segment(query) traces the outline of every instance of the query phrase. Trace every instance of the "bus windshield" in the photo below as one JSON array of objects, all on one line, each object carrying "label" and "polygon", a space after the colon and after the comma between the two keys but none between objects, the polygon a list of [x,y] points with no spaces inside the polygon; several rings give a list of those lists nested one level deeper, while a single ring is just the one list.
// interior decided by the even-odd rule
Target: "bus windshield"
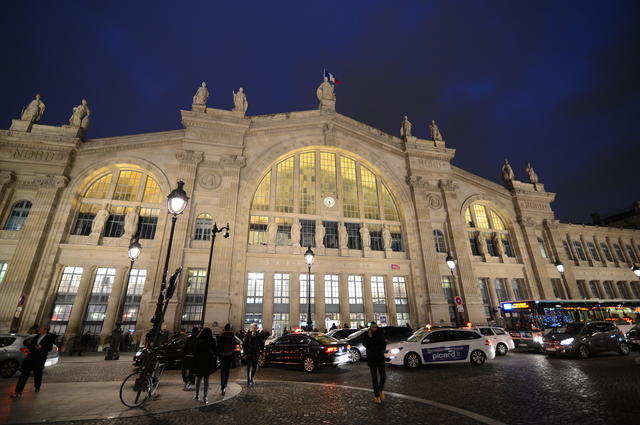
[{"label": "bus windshield", "polygon": [[575,335],[579,333],[585,325],[581,323],[570,323],[565,326],[553,328],[550,332],[550,334],[556,334]]}]

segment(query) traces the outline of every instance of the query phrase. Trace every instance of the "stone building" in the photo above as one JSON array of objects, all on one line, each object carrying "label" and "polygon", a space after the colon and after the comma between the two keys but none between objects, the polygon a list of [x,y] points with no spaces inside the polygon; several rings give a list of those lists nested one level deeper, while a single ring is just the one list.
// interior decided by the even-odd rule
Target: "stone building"
[{"label": "stone building", "polygon": [[[182,179],[190,200],[184,213],[178,217],[169,270],[182,266],[185,270],[164,321],[169,330],[189,327],[201,320],[212,224],[231,225],[230,238],[216,238],[205,317],[206,324],[231,322],[236,328],[255,321],[277,332],[284,327],[297,327],[306,322],[308,277],[303,255],[309,245],[316,254],[310,275],[312,319],[319,329],[341,324],[362,325],[373,319],[389,324],[451,323],[456,320],[455,296],[463,297],[463,319],[480,324],[498,318],[500,301],[521,299],[640,298],[640,283],[629,268],[640,254],[640,231],[558,223],[551,206],[556,194],[547,191],[530,166],[528,183],[516,179],[508,163],[503,166],[504,183],[498,184],[452,165],[455,153],[432,121],[429,140],[412,136],[409,120],[403,121],[399,138],[335,112],[333,88],[323,84],[318,89],[319,109],[248,117],[246,97],[233,110],[207,109],[205,84],[194,97],[192,110],[181,110],[182,130],[95,139],[86,138],[89,113],[86,101],[75,109],[69,126],[38,125],[35,113],[13,120],[11,128],[0,133],[0,332],[28,329],[33,323],[50,321],[54,331],[68,339],[89,329],[104,342],[119,321],[139,335],[149,329],[166,256],[170,223],[165,197]],[[137,235],[144,250],[131,271],[126,251],[131,239]],[[564,263],[566,280],[562,280],[553,264],[557,257]],[[453,274],[445,262],[448,253],[457,260]]]}]

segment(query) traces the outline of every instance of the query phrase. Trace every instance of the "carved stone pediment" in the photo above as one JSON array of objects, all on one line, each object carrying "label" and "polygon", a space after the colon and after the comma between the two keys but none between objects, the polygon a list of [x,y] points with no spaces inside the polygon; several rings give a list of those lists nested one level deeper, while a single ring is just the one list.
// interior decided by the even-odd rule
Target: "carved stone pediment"
[{"label": "carved stone pediment", "polygon": [[176,158],[181,162],[191,164],[196,164],[196,165],[204,160],[204,152],[198,151],[198,152],[190,150],[179,150],[176,154]]},{"label": "carved stone pediment", "polygon": [[459,185],[452,180],[440,180],[439,183],[439,187],[444,191],[454,192],[458,190],[459,186]]}]

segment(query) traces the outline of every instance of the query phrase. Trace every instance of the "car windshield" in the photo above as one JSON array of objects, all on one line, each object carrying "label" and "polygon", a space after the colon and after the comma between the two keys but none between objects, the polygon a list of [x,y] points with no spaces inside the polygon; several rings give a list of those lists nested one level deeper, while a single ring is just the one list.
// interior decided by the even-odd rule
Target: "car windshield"
[{"label": "car windshield", "polygon": [[577,334],[581,331],[584,326],[584,324],[580,323],[569,323],[562,327],[557,327],[552,329],[550,333],[550,334],[554,334],[573,335]]},{"label": "car windshield", "polygon": [[315,340],[322,344],[329,344],[333,343],[338,342],[338,340],[334,338],[327,335],[317,335],[313,337]]},{"label": "car windshield", "polygon": [[364,332],[368,331],[368,328],[364,328],[348,336],[346,339],[351,340],[356,338],[364,333]]},{"label": "car windshield", "polygon": [[406,340],[409,342],[419,342],[422,338],[423,336],[427,334],[427,332],[423,331],[420,331],[416,332]]}]

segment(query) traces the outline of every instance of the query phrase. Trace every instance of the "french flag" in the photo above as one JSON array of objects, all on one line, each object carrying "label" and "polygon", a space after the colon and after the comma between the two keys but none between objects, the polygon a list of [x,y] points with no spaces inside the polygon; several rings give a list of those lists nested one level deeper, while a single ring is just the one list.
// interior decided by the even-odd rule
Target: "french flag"
[{"label": "french flag", "polygon": [[328,80],[330,82],[336,85],[340,83],[338,79],[331,73],[329,72],[325,69],[324,71],[324,75]]}]

